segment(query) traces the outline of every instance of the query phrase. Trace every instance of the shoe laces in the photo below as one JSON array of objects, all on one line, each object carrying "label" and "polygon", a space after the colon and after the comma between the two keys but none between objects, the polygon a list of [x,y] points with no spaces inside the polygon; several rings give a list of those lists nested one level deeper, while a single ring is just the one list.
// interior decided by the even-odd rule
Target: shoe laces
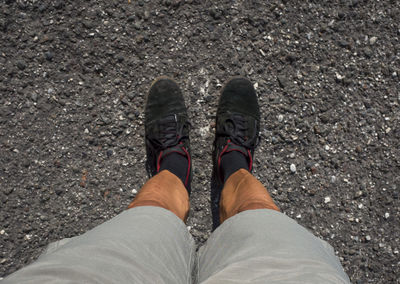
[{"label": "shoe laces", "polygon": [[[229,117],[224,125],[224,132],[230,134],[230,140],[235,144],[249,148],[253,148],[258,145],[260,140],[258,136],[254,142],[254,137],[248,137],[248,132],[249,128],[247,119],[240,114],[234,114]],[[254,120],[254,129],[257,129],[257,122],[258,121]]]},{"label": "shoe laces", "polygon": [[182,141],[189,138],[188,135],[189,131],[183,131],[191,126],[189,120],[182,124],[178,123],[178,119],[176,114],[172,114],[160,120],[158,125],[159,129],[159,133],[158,133],[157,137],[153,137],[149,138],[153,145],[157,145],[157,148],[165,149],[183,143]]}]

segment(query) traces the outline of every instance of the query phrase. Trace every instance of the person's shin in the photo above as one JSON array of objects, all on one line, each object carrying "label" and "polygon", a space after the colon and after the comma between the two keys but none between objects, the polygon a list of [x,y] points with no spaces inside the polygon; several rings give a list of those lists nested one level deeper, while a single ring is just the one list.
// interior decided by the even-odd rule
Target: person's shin
[{"label": "person's shin", "polygon": [[262,209],[270,209],[280,211],[269,194],[267,190],[248,170],[240,169],[230,176],[225,183],[221,194],[220,205],[220,219],[221,223],[227,219],[239,213],[247,210]]},{"label": "person's shin", "polygon": [[172,212],[182,220],[185,222],[187,218],[189,210],[189,196],[187,191],[181,180],[174,174],[167,170],[163,170],[154,176],[145,183],[135,198],[128,207],[128,209],[141,206],[154,206],[166,209]]}]

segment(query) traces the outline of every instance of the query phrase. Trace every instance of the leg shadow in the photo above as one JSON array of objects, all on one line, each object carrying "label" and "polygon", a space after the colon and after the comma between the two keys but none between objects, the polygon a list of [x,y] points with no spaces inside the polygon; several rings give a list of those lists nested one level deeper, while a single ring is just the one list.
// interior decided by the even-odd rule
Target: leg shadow
[{"label": "leg shadow", "polygon": [[211,203],[212,223],[213,221],[212,227],[212,231],[213,231],[220,225],[219,210],[219,205],[220,197],[223,185],[219,180],[216,173],[216,169],[214,167],[213,170],[211,180],[211,192],[210,190],[211,198]]}]

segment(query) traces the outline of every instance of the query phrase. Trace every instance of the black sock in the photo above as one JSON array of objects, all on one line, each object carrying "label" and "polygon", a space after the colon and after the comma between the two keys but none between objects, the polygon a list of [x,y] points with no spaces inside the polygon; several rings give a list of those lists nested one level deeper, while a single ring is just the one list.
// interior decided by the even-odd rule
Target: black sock
[{"label": "black sock", "polygon": [[168,155],[161,160],[160,169],[160,171],[164,170],[168,170],[169,171],[178,177],[183,183],[186,187],[185,181],[186,182],[187,177],[188,173],[188,161],[187,157],[177,153],[173,153]]},{"label": "black sock", "polygon": [[221,160],[221,168],[224,178],[224,184],[228,178],[234,173],[238,170],[243,168],[244,169],[248,170],[249,166],[248,162],[246,158],[243,154],[238,151],[233,151],[222,155]]}]

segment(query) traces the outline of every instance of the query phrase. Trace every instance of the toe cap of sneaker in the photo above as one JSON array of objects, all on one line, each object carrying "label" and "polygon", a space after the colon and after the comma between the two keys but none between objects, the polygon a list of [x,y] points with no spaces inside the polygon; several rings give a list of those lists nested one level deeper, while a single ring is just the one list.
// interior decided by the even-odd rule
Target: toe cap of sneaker
[{"label": "toe cap of sneaker", "polygon": [[145,118],[146,124],[171,114],[185,114],[187,113],[185,104],[183,96],[179,87],[175,81],[165,77],[163,77],[156,80],[152,85],[148,94],[146,106],[145,111]]},{"label": "toe cap of sneaker", "polygon": [[238,77],[230,80],[224,87],[221,94],[220,101],[218,109],[218,113],[239,113],[250,116],[257,120],[261,119],[260,118],[260,114],[257,96],[254,88],[251,82],[247,78]]}]

